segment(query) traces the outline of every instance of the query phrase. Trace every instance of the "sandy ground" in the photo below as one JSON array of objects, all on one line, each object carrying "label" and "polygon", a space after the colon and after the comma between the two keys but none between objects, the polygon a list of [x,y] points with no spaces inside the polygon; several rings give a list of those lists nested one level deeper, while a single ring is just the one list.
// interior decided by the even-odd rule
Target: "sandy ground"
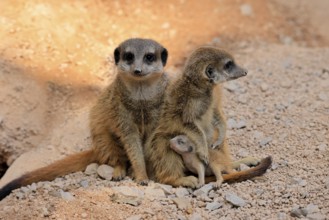
[{"label": "sandy ground", "polygon": [[[132,216],[137,219],[290,219],[299,209],[313,204],[317,207],[300,217],[311,219],[325,219],[329,214],[329,177],[327,172],[329,164],[329,31],[325,21],[329,19],[327,13],[329,6],[327,0],[306,1],[293,0],[288,2],[281,0],[266,2],[260,0],[248,1],[205,1],[201,4],[197,1],[168,1],[156,4],[151,1],[48,1],[44,3],[35,0],[27,1],[0,1],[0,162],[2,173],[10,166],[7,173],[0,181],[0,185],[25,172],[44,165],[68,154],[88,148],[90,144],[88,125],[88,111],[99,93],[115,76],[112,52],[117,44],[129,37],[144,37],[156,39],[168,48],[170,56],[167,71],[172,74],[179,71],[188,53],[199,45],[208,44],[224,47],[232,51],[238,62],[249,70],[248,77],[224,85],[224,104],[229,126],[228,137],[234,158],[239,158],[247,155],[261,157],[272,155],[274,162],[272,169],[263,177],[252,181],[227,185],[216,191],[211,190],[202,196],[193,195],[191,190],[184,196],[187,207],[179,207],[173,200],[179,190],[173,189],[163,197],[150,195],[149,191],[157,189],[155,184],[145,187],[138,186],[128,178],[121,182],[103,180],[95,175],[75,173],[51,182],[37,184],[27,188],[19,189],[0,202],[0,219],[125,219]],[[126,186],[145,194],[136,206],[119,204],[111,199],[111,195],[116,194],[115,186]],[[242,207],[232,206],[224,197],[229,192],[233,192],[248,203]],[[220,203],[221,207],[211,210],[205,208],[212,202]],[[59,189],[68,192],[69,198],[57,193]]]}]

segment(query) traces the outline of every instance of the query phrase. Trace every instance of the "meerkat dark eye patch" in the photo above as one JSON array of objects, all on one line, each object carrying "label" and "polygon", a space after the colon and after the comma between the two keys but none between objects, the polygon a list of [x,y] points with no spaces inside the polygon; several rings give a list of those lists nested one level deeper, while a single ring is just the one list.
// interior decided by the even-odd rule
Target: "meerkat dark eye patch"
[{"label": "meerkat dark eye patch", "polygon": [[149,63],[151,63],[155,61],[156,59],[156,55],[152,53],[149,53],[144,56],[144,60]]},{"label": "meerkat dark eye patch", "polygon": [[209,76],[207,77],[211,79],[215,77],[215,70],[210,64],[206,69],[206,75]]},{"label": "meerkat dark eye patch", "polygon": [[181,145],[185,144],[185,142],[180,138],[178,138],[177,141],[178,144]]},{"label": "meerkat dark eye patch", "polygon": [[224,66],[224,70],[228,71],[232,70],[232,69],[234,66],[234,62],[232,61],[228,61]]},{"label": "meerkat dark eye patch", "polygon": [[127,52],[123,54],[123,60],[127,61],[128,63],[132,63],[134,60],[134,54],[130,52]]}]

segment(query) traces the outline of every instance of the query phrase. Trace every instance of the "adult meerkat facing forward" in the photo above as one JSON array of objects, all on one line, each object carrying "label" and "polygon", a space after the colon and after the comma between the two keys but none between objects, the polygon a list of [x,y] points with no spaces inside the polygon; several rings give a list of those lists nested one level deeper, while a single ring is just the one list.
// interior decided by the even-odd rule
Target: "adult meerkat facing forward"
[{"label": "adult meerkat facing forward", "polygon": [[[150,173],[154,174],[154,178],[158,181],[176,186],[185,186],[194,188],[198,186],[198,179],[193,176],[185,176],[185,167],[181,157],[170,148],[170,140],[178,135],[186,135],[196,146],[196,153],[201,160],[205,161],[208,153],[208,147],[214,143],[212,137],[215,127],[220,133],[222,114],[217,105],[220,103],[220,94],[214,94],[221,91],[218,87],[218,83],[237,78],[247,74],[244,69],[236,65],[232,56],[226,51],[211,47],[201,47],[193,52],[187,61],[182,75],[170,88],[167,94],[159,124],[155,131],[152,134],[146,144],[145,153],[149,165]],[[231,156],[228,147],[225,143],[225,138],[223,138],[224,142],[221,140],[216,140],[215,145],[221,145],[220,150],[228,164],[232,164]],[[233,167],[230,165],[224,168],[227,173],[233,172]],[[221,134],[218,138],[221,139]]]},{"label": "adult meerkat facing forward", "polygon": [[131,163],[136,180],[140,183],[145,183],[149,180],[146,171],[143,150],[143,145],[146,139],[151,132],[155,128],[159,118],[161,108],[164,98],[164,92],[168,83],[167,75],[163,71],[166,64],[168,53],[166,49],[158,43],[152,40],[135,38],[127,40],[120,44],[114,51],[114,58],[117,69],[117,75],[114,81],[105,90],[101,95],[96,104],[91,110],[90,117],[90,126],[93,148],[89,150],[69,156],[65,158],[47,166],[28,173],[10,182],[0,189],[0,199],[4,198],[14,189],[39,181],[49,181],[66,174],[82,170],[89,164],[93,162],[108,164],[114,167],[113,179],[119,180],[123,178],[126,174],[127,163]]}]

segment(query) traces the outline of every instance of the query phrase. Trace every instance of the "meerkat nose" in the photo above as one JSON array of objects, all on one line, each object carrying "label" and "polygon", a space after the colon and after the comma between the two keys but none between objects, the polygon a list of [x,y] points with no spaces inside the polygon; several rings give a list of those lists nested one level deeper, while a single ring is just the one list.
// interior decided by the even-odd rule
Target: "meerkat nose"
[{"label": "meerkat nose", "polygon": [[245,70],[244,72],[244,76],[246,76],[248,72],[248,70]]},{"label": "meerkat nose", "polygon": [[135,69],[134,72],[136,74],[140,74],[142,71],[138,69]]}]

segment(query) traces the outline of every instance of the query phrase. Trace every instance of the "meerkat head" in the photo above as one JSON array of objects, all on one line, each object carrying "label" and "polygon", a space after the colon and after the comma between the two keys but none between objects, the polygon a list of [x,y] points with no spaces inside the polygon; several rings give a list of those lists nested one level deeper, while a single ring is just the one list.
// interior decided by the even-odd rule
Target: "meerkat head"
[{"label": "meerkat head", "polygon": [[195,151],[195,146],[189,139],[186,135],[179,135],[171,139],[170,140],[170,147],[175,151],[180,154],[186,153],[190,153]]},{"label": "meerkat head", "polygon": [[191,66],[193,71],[187,71],[188,74],[192,74],[190,72],[195,75],[194,78],[198,78],[199,81],[201,72],[201,78],[213,84],[216,84],[236,79],[243,76],[247,76],[247,70],[237,65],[234,60],[233,56],[224,50],[208,46],[203,47],[199,48],[192,53],[187,63],[187,66]]},{"label": "meerkat head", "polygon": [[161,45],[155,41],[150,39],[133,38],[125,41],[120,44],[114,51],[114,57],[115,63],[118,69],[118,72],[121,76],[129,78],[133,80],[145,80],[150,78],[159,77],[163,72],[164,67],[166,64],[168,56],[167,50]]}]

